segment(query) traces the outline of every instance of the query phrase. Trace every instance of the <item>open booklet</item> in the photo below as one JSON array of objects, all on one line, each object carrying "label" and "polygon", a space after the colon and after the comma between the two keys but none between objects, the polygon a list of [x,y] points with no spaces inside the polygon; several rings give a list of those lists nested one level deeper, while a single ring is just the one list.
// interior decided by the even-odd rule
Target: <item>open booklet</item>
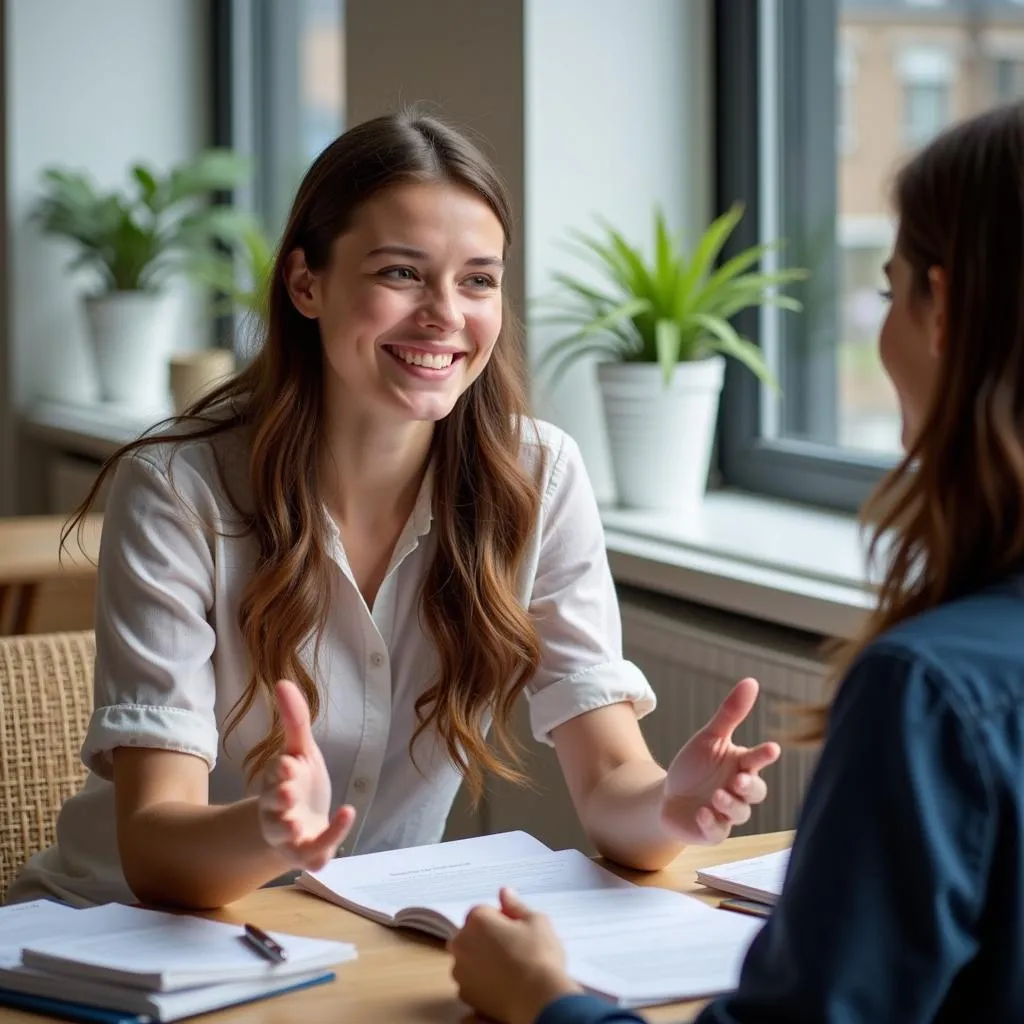
[{"label": "open booklet", "polygon": [[337,859],[318,872],[303,872],[296,884],[313,894],[386,925],[411,928],[447,940],[461,928],[471,907],[483,903],[497,906],[500,887],[511,886],[530,907],[548,915],[566,950],[568,971],[581,986],[622,1006],[640,1006],[712,995],[735,987],[744,954],[761,922],[714,910],[692,897],[664,889],[636,886],[615,875],[576,850],[554,851],[521,831],[419,847]]},{"label": "open booklet", "polygon": [[[0,1004],[16,1002],[32,1009],[31,1003],[10,998],[10,992],[40,998],[38,1008],[70,1017],[97,1017],[85,1008],[118,1011],[153,1021],[171,1021],[211,1010],[266,997],[334,979],[330,968],[357,956],[350,944],[272,933],[288,953],[288,961],[273,965],[256,954],[241,940],[241,926],[113,904],[79,910],[44,900],[0,908]],[[59,1000],[63,1007],[43,1006],[46,1001]]]},{"label": "open booklet", "polygon": [[791,850],[786,849],[773,853],[697,870],[697,881],[706,886],[732,895],[765,904],[774,905],[781,893]]}]

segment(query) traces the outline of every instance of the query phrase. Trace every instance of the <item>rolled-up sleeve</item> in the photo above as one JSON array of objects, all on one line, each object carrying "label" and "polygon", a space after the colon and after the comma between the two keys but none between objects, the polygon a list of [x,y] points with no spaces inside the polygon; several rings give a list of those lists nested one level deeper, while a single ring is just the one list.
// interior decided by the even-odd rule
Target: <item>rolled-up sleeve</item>
[{"label": "rolled-up sleeve", "polygon": [[213,601],[213,558],[209,531],[188,492],[196,490],[192,469],[174,466],[173,487],[166,471],[139,452],[120,460],[105,505],[98,571],[94,711],[82,750],[82,760],[90,770],[107,779],[111,773],[111,751],[120,746],[158,748],[192,754],[203,758],[211,769],[216,762],[219,738],[215,715],[215,684],[211,659],[216,637],[207,617]]},{"label": "rolled-up sleeve", "polygon": [[620,702],[631,702],[639,718],[655,708],[655,694],[640,669],[622,657],[621,622],[617,597],[606,554],[603,528],[593,490],[576,443],[564,433],[552,456],[552,468],[543,499],[540,547],[530,606],[541,643],[541,664],[527,690],[532,731],[538,741],[552,745],[550,734],[559,725],[587,711]]}]

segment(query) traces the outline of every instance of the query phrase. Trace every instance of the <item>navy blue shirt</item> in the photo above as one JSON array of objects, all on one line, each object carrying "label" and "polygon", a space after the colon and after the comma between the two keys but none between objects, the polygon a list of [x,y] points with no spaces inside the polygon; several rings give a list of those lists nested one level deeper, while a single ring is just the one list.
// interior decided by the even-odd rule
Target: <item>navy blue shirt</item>
[{"label": "navy blue shirt", "polygon": [[[783,893],[772,915],[750,946],[737,991],[714,1001],[697,1017],[699,1024],[797,1024],[899,1024],[1024,1021],[1024,581],[1017,580],[950,603],[894,628],[863,651],[841,687],[831,712],[827,738],[800,817]],[[560,999],[545,1009],[536,1024],[625,1024],[642,1018],[583,995]]]}]

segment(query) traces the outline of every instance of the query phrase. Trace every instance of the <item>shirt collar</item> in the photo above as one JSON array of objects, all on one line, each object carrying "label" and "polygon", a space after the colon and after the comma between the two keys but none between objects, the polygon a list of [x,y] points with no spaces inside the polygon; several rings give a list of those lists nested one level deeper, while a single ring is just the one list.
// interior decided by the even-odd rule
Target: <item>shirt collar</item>
[{"label": "shirt collar", "polygon": [[432,458],[424,474],[411,517],[411,524],[416,536],[421,537],[429,533],[432,525],[433,515],[434,463]]}]

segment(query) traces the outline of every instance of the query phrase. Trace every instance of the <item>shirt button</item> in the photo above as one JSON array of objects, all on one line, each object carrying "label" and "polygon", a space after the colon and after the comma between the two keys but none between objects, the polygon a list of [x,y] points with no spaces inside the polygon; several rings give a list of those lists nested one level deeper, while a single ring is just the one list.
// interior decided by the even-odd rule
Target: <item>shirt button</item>
[{"label": "shirt button", "polygon": [[384,659],[382,655],[378,652],[374,652],[371,657],[371,664],[375,667],[380,667],[383,663]]},{"label": "shirt button", "polygon": [[353,785],[354,790],[359,793],[363,793],[367,790],[368,782],[364,777],[360,777],[354,780]]}]

